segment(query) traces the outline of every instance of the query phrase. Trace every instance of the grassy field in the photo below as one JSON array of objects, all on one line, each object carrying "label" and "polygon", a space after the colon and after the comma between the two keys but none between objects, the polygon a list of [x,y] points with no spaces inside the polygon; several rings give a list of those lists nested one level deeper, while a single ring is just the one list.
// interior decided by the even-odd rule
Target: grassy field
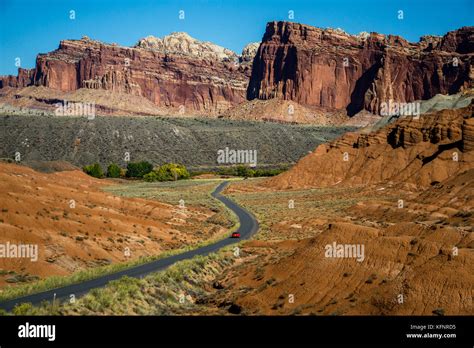
[{"label": "grassy field", "polygon": [[[364,193],[362,188],[319,188],[285,191],[234,192],[227,195],[256,215],[260,225],[260,231],[254,238],[264,240],[299,239],[313,236],[320,231],[317,219],[324,218],[324,220],[344,216],[346,209],[354,205],[358,202],[371,199],[372,195]],[[257,184],[266,178],[254,178],[241,183],[237,182],[232,185],[238,189],[239,185],[247,185],[251,182]],[[294,208],[289,208],[292,200]]]},{"label": "grassy field", "polygon": [[[178,205],[180,200],[184,200],[185,205],[196,206],[202,206],[211,209],[221,210],[225,206],[211,196],[211,193],[223,179],[193,179],[191,180],[185,180],[165,182],[155,182],[151,183],[145,182],[133,182],[129,184],[107,186],[105,190],[118,196],[133,197],[158,200],[158,201],[174,205]],[[240,180],[238,179],[225,179],[228,180]]]},{"label": "grassy field", "polygon": [[[238,228],[238,218],[220,202],[212,197],[211,194],[214,190],[223,180],[221,179],[193,179],[191,180],[186,180],[167,182],[158,182],[154,183],[140,182],[132,183],[124,185],[118,185],[106,187],[105,190],[118,196],[133,197],[156,200],[173,205],[180,205],[180,200],[184,200],[184,206],[199,206],[207,208],[217,213],[213,218],[213,221],[226,227],[235,229]],[[237,181],[242,179],[227,179],[225,180]]]}]

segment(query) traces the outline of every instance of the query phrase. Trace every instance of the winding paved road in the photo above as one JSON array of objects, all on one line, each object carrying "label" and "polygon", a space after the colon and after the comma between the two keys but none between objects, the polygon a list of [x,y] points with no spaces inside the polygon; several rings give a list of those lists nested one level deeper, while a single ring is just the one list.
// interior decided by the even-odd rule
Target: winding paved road
[{"label": "winding paved road", "polygon": [[139,278],[153,272],[164,270],[175,263],[183,260],[190,259],[198,255],[206,255],[215,252],[224,247],[237,242],[242,239],[247,239],[257,232],[259,227],[257,221],[253,215],[233,201],[219,193],[227,186],[228,180],[218,185],[216,189],[212,192],[212,196],[223,203],[236,214],[240,222],[240,226],[237,231],[241,234],[241,239],[227,238],[199,248],[179,254],[160,259],[107,275],[75,284],[69,285],[63,287],[29,295],[11,300],[0,302],[0,308],[5,310],[10,311],[18,304],[28,302],[38,306],[42,301],[63,300],[69,298],[72,293],[77,298],[93,289],[106,286],[109,282],[120,278],[124,276]]}]

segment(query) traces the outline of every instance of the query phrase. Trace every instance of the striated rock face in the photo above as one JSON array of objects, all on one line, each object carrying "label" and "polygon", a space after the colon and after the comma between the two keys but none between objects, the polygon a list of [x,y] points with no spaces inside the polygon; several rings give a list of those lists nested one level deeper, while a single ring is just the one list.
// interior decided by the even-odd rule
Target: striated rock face
[{"label": "striated rock face", "polygon": [[474,150],[474,118],[468,118],[470,119],[465,119],[462,126],[462,130],[463,138],[462,137],[463,144],[462,142],[463,151],[470,151]]},{"label": "striated rock face", "polygon": [[32,85],[43,86],[64,92],[73,91],[81,88],[110,90],[145,97],[158,106],[182,109],[183,113],[203,112],[208,113],[217,113],[245,100],[247,86],[251,69],[248,64],[240,64],[238,56],[228,49],[206,42],[201,42],[184,33],[174,33],[163,38],[148,37],[139,41],[135,47],[123,47],[112,44],[105,44],[85,37],[80,40],[66,40],[61,42],[58,49],[50,53],[37,55],[36,69],[28,70],[20,69],[18,77],[9,76],[0,78],[0,87],[23,87]]},{"label": "striated rock face", "polygon": [[161,38],[150,36],[140,40],[134,47],[123,47],[112,44],[106,44],[86,38],[62,41],[58,49],[50,53],[38,55],[35,70],[20,69],[17,77],[10,76],[0,77],[0,87],[45,86],[57,91],[70,92],[82,88],[97,90],[115,91],[145,98],[157,106],[185,113],[221,114],[226,110],[247,100],[276,98],[293,101],[307,108],[320,108],[322,112],[344,112],[350,116],[365,110],[379,115],[386,104],[397,102],[403,103],[429,99],[438,94],[453,94],[474,87],[474,27],[465,27],[442,36],[423,36],[418,43],[411,43],[398,36],[364,32],[357,35],[350,35],[340,29],[321,29],[296,23],[282,22],[269,22],[261,43],[251,43],[244,48],[240,56],[229,50],[209,42],[202,42],[180,31]]},{"label": "striated rock face", "polygon": [[350,35],[341,30],[329,29],[325,30],[301,24],[285,22],[269,22],[267,26],[262,42],[256,54],[252,74],[247,93],[247,99],[268,99],[276,97],[295,101],[301,104],[346,110],[350,116],[364,109],[379,114],[381,103],[390,101],[405,102],[428,99],[437,94],[453,94],[473,85],[474,71],[474,27],[465,27],[449,33],[442,37],[430,36],[423,37],[419,43],[411,43],[398,36],[362,33],[356,36]]},{"label": "striated rock face", "polygon": [[[466,136],[465,132],[462,128],[463,121],[459,116],[453,119],[452,115],[457,115],[456,111],[447,110],[439,112],[437,117],[438,121],[434,125],[430,119],[423,122],[418,121],[408,122],[397,122],[394,126],[390,128],[386,138],[388,144],[395,148],[399,147],[408,148],[423,142],[428,142],[434,144],[454,143],[465,140]],[[467,115],[470,116],[468,112],[473,112],[468,110]]]},{"label": "striated rock face", "polygon": [[34,69],[27,69],[19,68],[18,71],[18,76],[10,76],[12,75],[0,77],[0,88],[7,87],[12,87],[17,88],[27,86],[31,84],[32,84],[34,75]]}]

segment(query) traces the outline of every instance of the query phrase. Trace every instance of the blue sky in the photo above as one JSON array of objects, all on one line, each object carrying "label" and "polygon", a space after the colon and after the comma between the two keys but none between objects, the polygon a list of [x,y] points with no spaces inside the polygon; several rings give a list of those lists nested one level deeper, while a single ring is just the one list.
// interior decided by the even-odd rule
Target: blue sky
[{"label": "blue sky", "polygon": [[[307,0],[301,1],[279,0],[266,1],[250,0],[130,0],[126,1],[120,0],[0,0],[0,75],[16,73],[15,58],[19,57],[23,68],[33,68],[37,54],[57,49],[60,39],[80,39],[84,34],[93,39],[129,46],[135,44],[139,39],[148,35],[163,36],[174,31],[185,31],[195,38],[216,43],[240,53],[245,44],[262,39],[266,22],[274,20],[288,20],[289,10],[294,11],[293,21],[320,27],[339,27],[352,34],[364,31],[374,31],[386,34],[398,34],[411,41],[418,41],[420,36],[428,34],[441,35],[450,30],[473,24],[474,0],[443,1],[439,0]],[[404,10],[404,20],[397,19],[397,10]],[[70,10],[74,10],[76,15],[75,21],[69,18]],[[184,10],[185,20],[179,20],[179,10]]]}]

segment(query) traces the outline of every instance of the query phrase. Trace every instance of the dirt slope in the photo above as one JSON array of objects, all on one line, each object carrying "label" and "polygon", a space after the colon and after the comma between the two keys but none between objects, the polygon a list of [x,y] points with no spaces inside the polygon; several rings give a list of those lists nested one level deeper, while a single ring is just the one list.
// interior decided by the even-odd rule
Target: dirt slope
[{"label": "dirt slope", "polygon": [[[242,249],[247,258],[242,267],[235,267],[218,280],[224,290],[216,293],[216,303],[231,303],[243,314],[285,315],[292,314],[339,315],[473,315],[474,270],[474,169],[470,169],[429,187],[421,192],[412,191],[397,183],[372,185],[355,189],[326,189],[280,192],[262,191],[257,195],[245,190],[250,187],[236,186],[233,191],[246,205],[258,212],[266,231],[259,240],[246,243]],[[362,261],[346,255],[340,258],[326,257],[326,246],[334,243],[364,246],[364,257]],[[295,209],[284,209],[290,197],[295,199]],[[403,197],[404,206],[400,208],[396,200]],[[355,202],[345,207],[337,201]],[[271,199],[272,205],[265,203]]]},{"label": "dirt slope", "polygon": [[[224,282],[225,286],[237,280],[241,288],[249,287],[255,290],[246,295],[236,297],[236,303],[246,312],[262,314],[338,314],[343,315],[360,314],[431,315],[436,309],[442,309],[445,314],[472,314],[474,310],[472,299],[474,288],[474,277],[471,271],[474,265],[473,240],[472,233],[465,236],[451,228],[437,228],[433,229],[410,223],[401,223],[385,229],[378,229],[349,223],[339,222],[332,225],[316,237],[299,241],[279,242],[274,245],[262,244],[258,247],[276,250],[267,254],[278,254],[277,261],[261,261],[257,267],[247,267],[239,272],[238,277],[234,274]],[[325,246],[333,243],[365,245],[365,259],[360,263],[355,259],[325,257]],[[458,255],[454,257],[452,249],[455,245],[458,249]],[[271,278],[270,286],[262,287]],[[294,302],[290,302],[290,295],[294,296]],[[259,277],[255,276],[262,268]]]},{"label": "dirt slope", "polygon": [[[135,198],[124,198],[112,195],[101,190],[104,185],[113,185],[111,181],[94,179],[79,171],[66,171],[49,174],[41,173],[20,165],[0,163],[0,243],[31,244],[39,244],[39,257],[37,262],[32,262],[28,259],[0,258],[0,269],[43,277],[51,275],[65,275],[80,269],[121,261],[132,260],[145,255],[156,255],[163,251],[177,248],[209,238],[225,231],[219,226],[205,221],[215,213],[206,208],[188,208],[184,211],[178,207],[154,201]],[[0,285],[4,284],[9,275],[0,275]],[[131,256],[126,256],[127,247]]]}]

